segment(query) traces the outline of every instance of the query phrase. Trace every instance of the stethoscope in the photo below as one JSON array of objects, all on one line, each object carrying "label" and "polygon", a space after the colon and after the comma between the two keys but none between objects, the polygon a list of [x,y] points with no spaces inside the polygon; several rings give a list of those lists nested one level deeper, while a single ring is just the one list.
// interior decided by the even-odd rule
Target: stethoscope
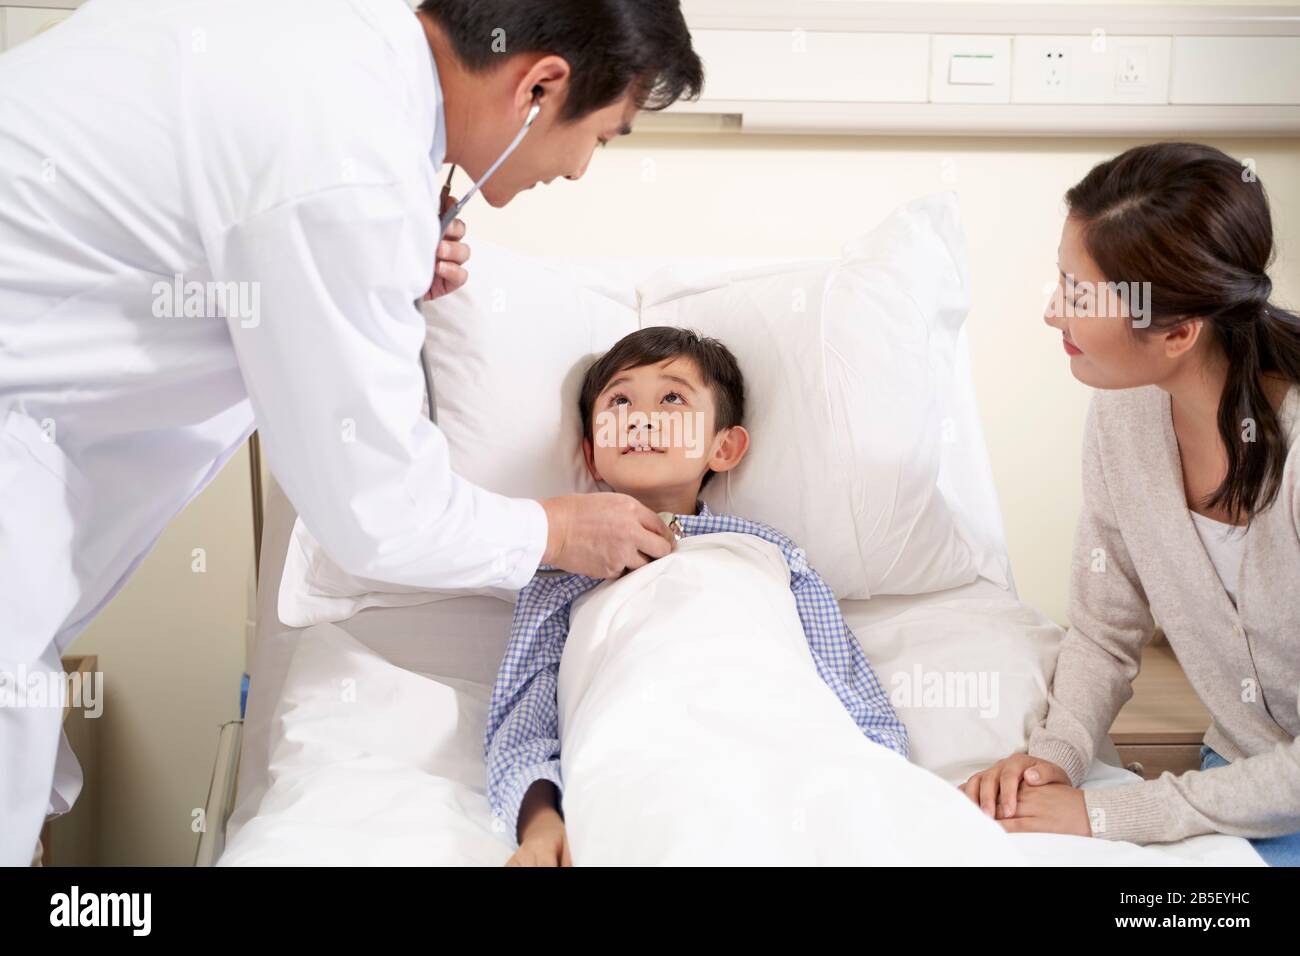
[{"label": "stethoscope", "polygon": [[[519,132],[508,146],[478,181],[474,183],[462,198],[440,215],[440,227],[436,247],[440,244],[449,228],[469,201],[475,196],[519,146],[531,128],[541,111],[540,94],[540,90],[534,92],[534,101]],[[424,346],[420,353],[430,419],[436,422],[436,409],[432,382]],[[452,165],[441,193],[443,204],[450,195],[451,183],[457,166]],[[417,301],[415,305],[419,312],[421,303]]]},{"label": "stethoscope", "polygon": [[[541,106],[536,97],[519,132],[510,144],[479,180],[473,184],[464,197],[440,215],[439,245],[448,229],[464,207],[518,147],[541,112]],[[423,346],[421,352],[421,365],[423,370],[430,418],[436,422],[436,408],[431,377]],[[680,540],[683,535],[683,530],[676,516],[669,512],[663,512],[659,515],[676,539]],[[565,576],[569,573],[560,569],[547,568],[538,570],[537,575],[543,577]],[[451,182],[456,169],[453,164],[441,193],[444,202],[450,195]],[[417,311],[421,305],[416,302]]]}]

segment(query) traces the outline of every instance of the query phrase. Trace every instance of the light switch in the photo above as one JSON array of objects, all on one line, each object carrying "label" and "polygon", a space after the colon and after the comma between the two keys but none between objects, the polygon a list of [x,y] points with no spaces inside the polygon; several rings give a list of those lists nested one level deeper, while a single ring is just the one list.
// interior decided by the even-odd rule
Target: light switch
[{"label": "light switch", "polygon": [[950,57],[948,82],[952,85],[981,86],[993,86],[997,81],[997,73],[996,58],[991,54],[971,54],[955,53]]},{"label": "light switch", "polygon": [[931,36],[930,79],[930,101],[938,103],[1010,103],[1011,37],[988,35],[955,35],[939,34]]}]

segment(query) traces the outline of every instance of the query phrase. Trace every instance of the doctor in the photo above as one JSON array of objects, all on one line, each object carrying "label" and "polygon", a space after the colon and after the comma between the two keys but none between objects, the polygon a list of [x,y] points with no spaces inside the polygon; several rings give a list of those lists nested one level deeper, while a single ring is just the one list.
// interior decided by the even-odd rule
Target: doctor
[{"label": "doctor", "polygon": [[130,576],[170,519],[208,483],[256,426],[263,435],[271,469],[305,522],[340,566],[357,575],[410,585],[446,588],[523,586],[541,561],[587,575],[610,576],[668,553],[672,544],[655,515],[628,497],[610,494],[513,501],[472,485],[450,471],[445,437],[422,415],[424,323],[414,303],[453,291],[467,279],[463,223],[457,221],[439,243],[440,165],[451,161],[477,181],[539,108],[529,134],[482,192],[497,207],[539,182],[582,177],[595,147],[629,130],[635,112],[698,93],[703,74],[676,0],[427,0],[416,15],[402,0],[90,0],[69,21],[0,57],[0,683],[0,864],[27,864],[45,814],[69,808],[81,785],[60,731],[61,709],[25,699],[36,675],[60,671],[60,654]]}]

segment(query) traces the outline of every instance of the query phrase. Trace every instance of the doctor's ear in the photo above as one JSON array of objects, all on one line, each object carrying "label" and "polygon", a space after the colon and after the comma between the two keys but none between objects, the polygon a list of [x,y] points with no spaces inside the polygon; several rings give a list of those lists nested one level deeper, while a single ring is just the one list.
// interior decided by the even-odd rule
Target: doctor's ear
[{"label": "doctor's ear", "polygon": [[750,441],[747,430],[742,426],[733,426],[720,436],[722,440],[718,443],[708,463],[710,469],[716,472],[724,472],[732,470],[740,463],[748,449]]},{"label": "doctor's ear", "polygon": [[541,105],[543,113],[557,114],[559,106],[567,94],[571,68],[564,58],[552,54],[540,57],[521,78],[516,89],[516,107],[522,120],[534,104]]}]

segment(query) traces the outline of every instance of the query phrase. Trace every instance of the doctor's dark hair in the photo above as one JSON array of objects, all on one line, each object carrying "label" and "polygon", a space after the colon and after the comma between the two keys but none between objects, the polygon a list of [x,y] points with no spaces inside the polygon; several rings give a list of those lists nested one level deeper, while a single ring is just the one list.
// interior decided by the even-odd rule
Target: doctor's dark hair
[{"label": "doctor's dark hair", "polygon": [[[715,406],[715,433],[743,424],[745,412],[745,392],[743,376],[733,355],[722,342],[689,329],[663,326],[640,329],[622,338],[589,368],[583,380],[579,401],[583,436],[594,441],[595,403],[600,394],[619,372],[682,357],[691,359],[699,370],[703,383],[713,394]],[[711,470],[704,475],[702,486],[706,485],[715,473]]]},{"label": "doctor's dark hair", "polygon": [[[1228,374],[1218,410],[1218,428],[1229,462],[1225,479],[1205,504],[1223,508],[1235,518],[1248,520],[1277,498],[1288,451],[1286,434],[1263,386],[1265,375],[1300,384],[1300,318],[1271,303],[1272,283],[1267,273],[1275,253],[1269,202],[1252,164],[1240,162],[1212,146],[1169,141],[1136,147],[1093,168],[1065,197],[1070,216],[1081,226],[1084,246],[1108,282],[1150,282],[1149,330],[1134,329],[1135,334],[1165,330],[1198,318],[1227,359]],[[1253,441],[1245,437],[1250,422],[1254,423]]]},{"label": "doctor's dark hair", "polygon": [[702,92],[703,64],[694,50],[679,0],[423,0],[419,8],[445,30],[459,59],[471,71],[487,70],[501,60],[500,42],[509,54],[529,52],[560,55],[573,70],[560,120],[576,121],[619,100],[632,89],[640,109],[660,110],[683,98],[694,99]]}]

